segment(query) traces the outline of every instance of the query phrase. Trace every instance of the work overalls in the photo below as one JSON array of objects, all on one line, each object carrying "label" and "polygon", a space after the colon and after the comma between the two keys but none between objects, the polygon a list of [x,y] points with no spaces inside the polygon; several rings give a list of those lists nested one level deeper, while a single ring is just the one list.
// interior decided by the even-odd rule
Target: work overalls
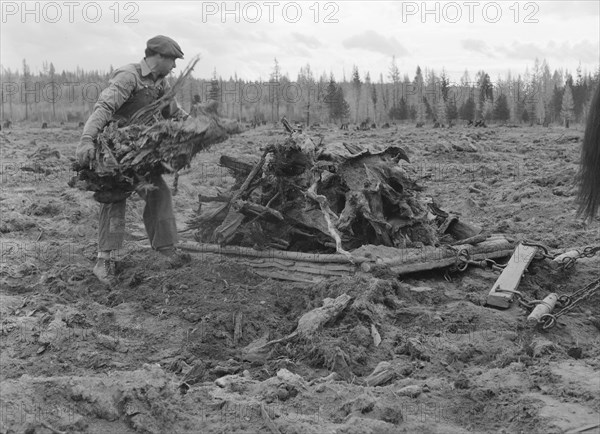
[{"label": "work overalls", "polygon": [[[143,213],[143,219],[146,231],[152,248],[157,250],[163,247],[171,246],[177,244],[177,235],[176,222],[173,211],[171,194],[169,188],[163,179],[161,175],[155,175],[150,181],[157,189],[149,191],[138,191],[138,194],[146,201]],[[123,245],[125,230],[126,199],[117,202],[100,204],[99,226],[98,230],[99,238],[99,251],[111,251],[120,249]],[[134,93],[114,114],[113,121],[117,122],[129,119],[137,110],[154,102],[164,94],[162,87],[146,87]],[[163,116],[169,114],[163,112]]]}]

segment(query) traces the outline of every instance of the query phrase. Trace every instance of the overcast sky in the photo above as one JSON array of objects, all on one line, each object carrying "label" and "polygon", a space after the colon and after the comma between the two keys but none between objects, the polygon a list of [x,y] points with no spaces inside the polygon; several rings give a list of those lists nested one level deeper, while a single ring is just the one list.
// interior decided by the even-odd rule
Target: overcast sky
[{"label": "overcast sky", "polygon": [[225,79],[237,73],[240,78],[268,80],[276,56],[283,71],[294,81],[300,68],[308,63],[316,75],[332,72],[338,80],[350,78],[353,65],[357,65],[362,78],[368,70],[375,81],[382,72],[386,81],[392,55],[396,56],[398,68],[412,79],[417,65],[440,71],[444,67],[451,79],[458,80],[466,68],[473,79],[477,70],[484,69],[494,80],[511,70],[513,74],[524,73],[526,67],[532,68],[535,58],[546,59],[552,69],[562,68],[574,73],[579,63],[589,72],[597,71],[600,60],[600,1],[564,1],[532,2],[499,1],[415,2],[396,1],[392,2],[289,2],[285,1],[245,2],[142,2],[59,2],[26,2],[3,1],[0,46],[0,62],[4,68],[20,69],[25,57],[34,73],[40,70],[44,61],[52,62],[57,70],[92,69],[102,70],[141,60],[147,39],[158,34],[167,35],[178,41],[187,59],[178,61],[178,72],[195,53],[202,56],[193,76],[209,78],[214,70]]}]

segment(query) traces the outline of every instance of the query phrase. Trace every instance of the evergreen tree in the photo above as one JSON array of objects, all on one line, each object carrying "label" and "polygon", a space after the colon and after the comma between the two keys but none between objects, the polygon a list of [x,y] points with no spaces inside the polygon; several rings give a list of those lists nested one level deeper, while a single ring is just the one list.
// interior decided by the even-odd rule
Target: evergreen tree
[{"label": "evergreen tree", "polygon": [[399,98],[400,77],[400,73],[399,69],[397,65],[395,56],[393,56],[391,64],[389,70],[388,76],[391,81],[393,85],[392,94],[392,107],[397,106]]},{"label": "evergreen tree", "polygon": [[473,120],[475,115],[475,102],[472,96],[469,96],[469,97],[461,107],[459,112],[460,114],[461,119],[466,120]]},{"label": "evergreen tree", "polygon": [[274,64],[272,72],[270,76],[270,92],[269,96],[271,105],[271,120],[274,122],[278,120],[279,118],[280,92],[279,89],[281,73],[279,65],[277,58],[274,58]]},{"label": "evergreen tree", "polygon": [[550,103],[550,109],[553,123],[558,119],[560,119],[560,116],[562,102],[563,92],[555,83],[552,96]]},{"label": "evergreen tree", "polygon": [[373,105],[374,110],[374,114],[373,116],[374,120],[378,121],[377,105],[378,99],[376,87],[374,83],[372,83],[371,86],[371,98]]},{"label": "evergreen tree", "polygon": [[426,118],[426,99],[424,103],[423,101],[424,97],[420,102],[417,103],[416,110],[416,122],[419,123],[424,123]]},{"label": "evergreen tree", "polygon": [[[23,85],[26,89],[27,87],[30,74],[30,69],[28,65],[27,64],[25,59],[23,59]],[[24,92],[25,114],[25,120],[28,120],[29,111],[28,110],[28,92]]]},{"label": "evergreen tree", "polygon": [[341,121],[347,118],[350,113],[350,108],[345,98],[343,90],[340,86],[336,84],[333,74],[332,73],[326,90],[325,103],[327,104],[329,113],[330,120],[337,121]]},{"label": "evergreen tree", "polygon": [[449,80],[446,76],[445,70],[442,70],[441,76],[440,79],[440,84],[442,97],[444,102],[448,102],[449,88],[449,84],[450,84]]},{"label": "evergreen tree", "polygon": [[352,80],[352,85],[355,93],[356,109],[355,122],[359,124],[359,109],[360,105],[361,93],[362,82],[359,73],[358,68],[355,64],[353,67]]},{"label": "evergreen tree", "polygon": [[569,82],[567,82],[564,92],[561,105],[561,116],[563,117],[566,128],[569,128],[569,122],[573,119],[574,113],[574,105],[572,91]]},{"label": "evergreen tree", "polygon": [[447,125],[448,124],[448,120],[446,104],[443,98],[439,98],[436,104],[436,118],[439,123],[443,125]]},{"label": "evergreen tree", "polygon": [[477,111],[478,116],[485,119],[486,115],[486,108],[489,108],[489,103],[487,106],[485,101],[489,101],[493,103],[493,89],[489,75],[482,70],[477,73],[477,84],[479,91],[479,95]]},{"label": "evergreen tree", "polygon": [[219,102],[220,98],[220,91],[219,80],[217,79],[216,68],[215,68],[213,72],[213,76],[210,83],[209,94],[209,99],[215,101]]},{"label": "evergreen tree", "polygon": [[57,93],[58,87],[57,89],[57,85],[55,82],[55,68],[52,62],[51,62],[49,67],[49,71],[50,81],[52,88],[52,95],[50,96],[51,100],[53,119],[56,120],[56,114],[55,105],[57,97],[58,97]]},{"label": "evergreen tree", "polygon": [[448,120],[449,122],[458,119],[459,115],[459,114],[455,98],[450,98],[447,104],[447,114]]},{"label": "evergreen tree", "polygon": [[500,94],[496,100],[496,103],[493,112],[493,119],[506,122],[510,119],[510,111],[508,105],[507,98],[505,94]]}]

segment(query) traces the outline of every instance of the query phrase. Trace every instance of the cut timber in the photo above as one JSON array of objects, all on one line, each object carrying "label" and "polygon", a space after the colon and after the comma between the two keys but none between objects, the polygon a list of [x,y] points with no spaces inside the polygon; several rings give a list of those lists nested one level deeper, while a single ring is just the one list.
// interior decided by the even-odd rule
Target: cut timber
[{"label": "cut timber", "polygon": [[455,239],[459,241],[477,236],[483,231],[481,227],[458,220],[457,220],[450,224],[446,232],[452,235]]},{"label": "cut timber", "polygon": [[274,218],[279,221],[283,221],[285,219],[280,212],[269,207],[253,203],[248,201],[239,200],[233,204],[233,208],[245,215],[263,217],[270,216]]},{"label": "cut timber", "polygon": [[[465,244],[435,248],[427,246],[419,249],[386,249],[382,253],[377,261],[378,264],[388,266],[393,273],[404,274],[448,267],[456,264],[458,252],[465,250],[469,253],[472,260],[478,260],[499,258],[508,256],[513,252],[514,246],[509,240],[502,236],[493,236],[486,240],[476,245]],[[359,253],[364,256],[367,252],[363,246],[352,253],[356,254]],[[380,250],[384,249],[382,246],[375,246]]]},{"label": "cut timber", "polygon": [[391,247],[367,245],[353,251],[351,259],[341,254],[314,254],[273,249],[261,250],[236,246],[223,246],[190,242],[178,244],[178,247],[189,252],[208,253],[231,256],[238,262],[252,268],[255,273],[270,278],[302,282],[317,282],[329,277],[350,276],[360,272],[366,272],[382,266],[399,275],[448,267],[457,264],[458,252],[464,249],[468,252],[472,260],[495,259],[510,256],[514,250],[514,243],[502,235],[493,235],[476,245],[464,244],[454,246],[401,249]]},{"label": "cut timber", "polygon": [[[229,211],[222,224],[214,230],[214,238],[218,243],[223,244],[227,243],[235,233],[237,229],[241,224],[245,216],[230,208]],[[235,203],[238,199],[244,199],[251,183],[262,169],[266,158],[267,152],[265,151],[262,155],[260,160],[253,168],[239,189],[233,195],[228,205],[230,206]]]},{"label": "cut timber", "polygon": [[352,297],[346,294],[343,294],[335,299],[325,298],[322,307],[312,310],[305,314],[299,319],[296,333],[303,337],[310,337],[324,325],[328,322],[336,318],[349,306],[352,301]]},{"label": "cut timber", "polygon": [[[315,254],[292,251],[284,251],[271,249],[265,250],[258,250],[247,247],[233,246],[222,246],[214,244],[186,242],[176,245],[180,249],[192,252],[205,253],[212,253],[225,255],[270,258],[275,258],[300,261],[327,263],[352,263],[345,255],[337,254]],[[364,257],[353,255],[353,263],[360,263],[369,261],[371,259]]]},{"label": "cut timber", "polygon": [[506,267],[496,281],[487,297],[486,302],[487,305],[503,308],[509,308],[514,295],[517,289],[523,274],[535,256],[539,252],[537,247],[519,244],[516,248]]},{"label": "cut timber", "polygon": [[540,303],[535,307],[527,319],[528,324],[534,326],[538,324],[542,316],[546,314],[550,314],[554,308],[558,299],[557,295],[555,293],[551,293]]},{"label": "cut timber", "polygon": [[378,364],[374,370],[370,375],[363,379],[363,384],[370,387],[373,387],[385,384],[392,380],[397,375],[390,362],[383,361]]},{"label": "cut timber", "polygon": [[253,169],[254,165],[231,156],[223,155],[220,158],[219,164],[224,167],[231,170],[237,176],[247,176]]},{"label": "cut timber", "polygon": [[550,263],[550,267],[557,270],[560,266],[564,266],[570,263],[575,261],[581,257],[581,252],[578,250],[571,250],[566,252],[555,257]]}]

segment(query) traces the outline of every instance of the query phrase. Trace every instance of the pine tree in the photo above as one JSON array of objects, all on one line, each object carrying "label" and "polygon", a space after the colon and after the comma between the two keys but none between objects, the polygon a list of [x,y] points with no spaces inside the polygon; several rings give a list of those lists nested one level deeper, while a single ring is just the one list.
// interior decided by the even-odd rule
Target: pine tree
[{"label": "pine tree", "polygon": [[573,118],[574,112],[574,105],[572,92],[570,84],[567,82],[564,92],[561,105],[561,116],[563,117],[566,128],[569,128],[569,121]]},{"label": "pine tree", "polygon": [[419,125],[425,122],[426,114],[426,105],[424,101],[423,103],[423,99],[417,103],[416,112],[416,121]]},{"label": "pine tree", "polygon": [[350,108],[345,98],[343,90],[340,86],[336,84],[333,74],[332,73],[326,91],[325,102],[328,106],[330,119],[334,121],[338,121],[346,119],[350,113]]},{"label": "pine tree", "polygon": [[393,84],[392,97],[392,107],[395,107],[398,103],[399,95],[400,73],[399,69],[397,65],[395,56],[392,56],[392,61],[389,70],[388,76]]},{"label": "pine tree", "polygon": [[472,96],[469,96],[469,97],[461,107],[459,112],[460,114],[461,119],[466,120],[473,120],[475,115],[475,102]]},{"label": "pine tree", "polygon": [[377,105],[378,99],[376,87],[374,83],[372,83],[371,86],[371,99],[373,104],[374,112],[373,117],[375,121],[378,121]]},{"label": "pine tree", "polygon": [[355,93],[356,109],[355,122],[359,124],[359,111],[361,94],[361,90],[362,84],[359,73],[358,68],[355,64],[353,67],[352,81],[352,85]]},{"label": "pine tree", "polygon": [[220,92],[219,81],[217,78],[216,69],[216,67],[213,72],[213,76],[211,80],[209,91],[209,99],[215,101],[219,101]]},{"label": "pine tree", "polygon": [[505,94],[500,94],[496,100],[496,103],[493,112],[493,119],[506,122],[510,119],[510,111],[508,105],[507,98]]},{"label": "pine tree", "polygon": [[458,109],[456,103],[456,99],[451,97],[447,104],[447,113],[448,121],[450,122],[454,120],[458,119],[459,114]]},{"label": "pine tree", "polygon": [[[28,65],[27,64],[25,59],[23,59],[23,85],[26,89],[27,87],[30,74],[30,69]],[[24,92],[25,96],[24,100],[25,106],[25,120],[28,120],[29,111],[28,110],[28,92]]]},{"label": "pine tree", "polygon": [[[277,58],[274,58],[274,65],[270,77],[269,97],[271,105],[271,119],[273,122],[278,121],[279,117],[280,94],[279,90],[281,74],[280,67]],[[273,91],[273,87],[275,88]]]},{"label": "pine tree", "polygon": [[55,105],[57,97],[57,86],[55,82],[55,68],[52,62],[51,62],[49,67],[49,71],[50,81],[52,88],[51,104],[52,106],[53,120],[56,120]]},{"label": "pine tree", "polygon": [[448,124],[448,120],[446,104],[443,98],[438,98],[438,100],[436,104],[436,117],[438,122],[442,125],[446,125]]},{"label": "pine tree", "polygon": [[416,119],[417,123],[423,123],[425,120],[425,110],[423,94],[424,92],[424,82],[423,77],[420,66],[417,66],[416,73],[413,82],[414,89],[415,93],[414,100],[414,104],[416,112]]}]

